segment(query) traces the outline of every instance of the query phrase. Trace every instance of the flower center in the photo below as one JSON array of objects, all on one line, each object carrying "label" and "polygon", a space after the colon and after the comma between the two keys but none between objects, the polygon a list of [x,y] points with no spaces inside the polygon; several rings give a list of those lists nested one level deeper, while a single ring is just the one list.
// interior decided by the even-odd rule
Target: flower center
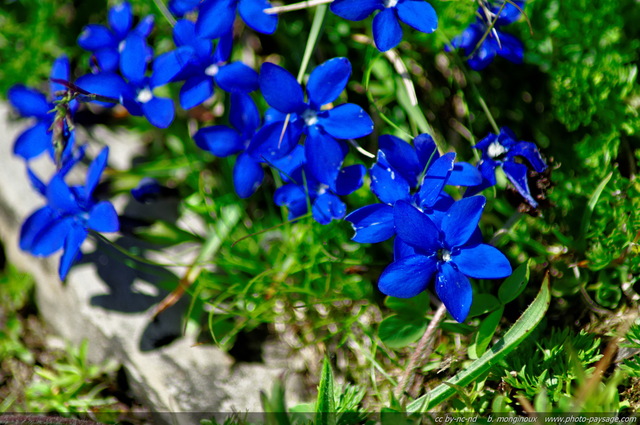
[{"label": "flower center", "polygon": [[305,122],[306,125],[309,126],[315,125],[318,121],[317,114],[316,110],[308,109],[303,112],[302,117]]},{"label": "flower center", "polygon": [[213,77],[218,73],[219,69],[219,67],[215,64],[211,64],[204,70],[205,74],[211,77]]},{"label": "flower center", "polygon": [[385,8],[392,8],[396,6],[398,2],[398,0],[384,0],[384,2],[383,4]]},{"label": "flower center", "polygon": [[502,155],[507,151],[505,147],[497,141],[492,142],[487,149],[487,153],[490,158],[493,159],[497,158]]},{"label": "flower center", "polygon": [[148,102],[153,98],[153,94],[151,90],[148,88],[143,88],[138,94],[136,98],[137,101],[144,104]]},{"label": "flower center", "polygon": [[317,189],[316,191],[318,195],[319,196],[325,193],[329,187],[328,185],[324,184],[320,184]]},{"label": "flower center", "polygon": [[444,248],[443,248],[439,250],[438,249],[437,256],[439,261],[448,262],[451,260],[451,252],[448,250]]}]

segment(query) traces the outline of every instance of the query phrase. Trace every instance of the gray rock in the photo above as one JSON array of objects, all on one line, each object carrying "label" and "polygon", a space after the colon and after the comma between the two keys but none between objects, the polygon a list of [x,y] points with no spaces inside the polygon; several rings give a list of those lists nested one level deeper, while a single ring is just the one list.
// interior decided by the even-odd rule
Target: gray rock
[{"label": "gray rock", "polygon": [[[103,243],[86,242],[82,249],[86,254],[81,264],[74,266],[66,282],[62,283],[57,274],[59,254],[48,258],[36,258],[19,250],[18,243],[20,225],[31,212],[44,204],[44,200],[30,187],[24,162],[12,154],[13,141],[28,123],[9,120],[9,106],[0,103],[0,236],[4,244],[8,261],[34,276],[36,283],[36,296],[38,307],[44,319],[57,334],[76,344],[88,338],[90,361],[114,360],[125,366],[134,395],[164,422],[194,424],[198,418],[212,416],[205,412],[260,411],[259,391],[269,392],[276,378],[286,375],[290,385],[300,386],[300,378],[283,367],[281,358],[277,365],[254,363],[234,364],[234,359],[216,347],[196,344],[195,331],[182,335],[182,314],[187,307],[185,299],[153,320],[150,316],[151,309],[166,293],[153,284],[173,274],[170,270],[160,269],[153,273],[134,270],[125,266],[114,249]],[[100,128],[101,140],[108,141],[111,148],[110,164],[125,168],[138,148],[135,137],[122,133],[112,134]],[[37,164],[43,178],[54,170],[45,170],[49,161],[45,159]],[[122,237],[118,242],[124,245],[138,243]],[[90,152],[97,153],[100,147],[92,145]]]}]

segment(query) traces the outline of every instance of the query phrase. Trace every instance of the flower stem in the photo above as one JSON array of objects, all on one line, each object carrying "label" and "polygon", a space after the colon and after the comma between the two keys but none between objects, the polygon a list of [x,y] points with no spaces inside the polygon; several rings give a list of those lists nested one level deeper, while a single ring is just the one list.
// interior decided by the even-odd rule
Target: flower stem
[{"label": "flower stem", "polygon": [[444,319],[446,312],[446,307],[442,302],[435,313],[425,332],[421,338],[416,349],[411,357],[407,366],[395,390],[395,396],[400,398],[411,384],[413,380],[413,372],[422,362],[426,358],[432,353],[435,337],[435,333],[440,323]]},{"label": "flower stem", "polygon": [[[327,8],[326,4],[318,3],[321,5],[316,10],[308,38],[297,78],[298,83],[301,83],[305,74],[318,39],[319,38]],[[312,2],[304,2],[308,4]],[[323,0],[324,3],[328,1]]]},{"label": "flower stem", "polygon": [[176,25],[176,20],[166,6],[162,1],[163,0],[154,0],[154,2],[157,7],[161,13],[169,23],[172,27]]},{"label": "flower stem", "polygon": [[320,5],[330,3],[334,0],[308,0],[303,2],[287,5],[268,8],[263,10],[265,14],[277,14],[309,8]]}]

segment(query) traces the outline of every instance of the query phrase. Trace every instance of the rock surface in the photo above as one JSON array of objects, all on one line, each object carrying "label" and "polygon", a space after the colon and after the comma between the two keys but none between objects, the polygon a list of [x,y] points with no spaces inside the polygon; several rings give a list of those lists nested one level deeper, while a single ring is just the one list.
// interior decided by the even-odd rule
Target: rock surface
[{"label": "rock surface", "polygon": [[[0,103],[0,235],[8,261],[35,277],[37,304],[44,319],[56,333],[76,344],[88,338],[90,361],[101,362],[110,358],[125,366],[131,387],[136,397],[158,415],[160,422],[192,424],[217,412],[260,412],[260,391],[270,391],[274,380],[287,374],[289,389],[300,385],[300,379],[283,368],[281,360],[275,365],[260,363],[236,363],[229,355],[213,346],[197,345],[194,331],[182,336],[182,312],[188,307],[186,298],[153,320],[150,314],[153,306],[167,294],[153,284],[171,275],[171,271],[159,268],[150,272],[131,269],[123,264],[122,255],[104,243],[83,245],[84,258],[81,264],[74,266],[66,282],[62,283],[57,274],[59,254],[48,258],[36,258],[19,250],[18,243],[21,222],[45,201],[30,187],[24,162],[12,154],[13,141],[28,123],[24,121],[16,122],[9,118],[9,106]],[[117,168],[126,167],[136,151],[136,142],[122,133],[108,137],[111,153],[110,164]],[[123,238],[118,241],[125,246],[136,242]],[[89,151],[94,154],[100,147],[91,147]]]}]

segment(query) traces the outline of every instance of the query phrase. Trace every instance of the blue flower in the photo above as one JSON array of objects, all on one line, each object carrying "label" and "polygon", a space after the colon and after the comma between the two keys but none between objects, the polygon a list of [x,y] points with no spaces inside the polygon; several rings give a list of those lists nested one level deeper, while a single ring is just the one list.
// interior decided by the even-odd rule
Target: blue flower
[{"label": "blue flower", "polygon": [[153,66],[153,84],[157,86],[172,81],[185,81],[180,92],[180,104],[185,109],[189,109],[200,104],[212,96],[214,92],[214,82],[224,90],[231,93],[246,93],[258,89],[258,73],[241,62],[228,63],[230,57],[232,44],[232,33],[222,35],[213,54],[211,41],[203,39],[197,37],[194,23],[187,20],[179,20],[174,27],[173,36],[177,49],[158,56],[155,60]]},{"label": "blue flower", "polygon": [[517,159],[520,157],[524,157],[537,173],[544,172],[547,166],[536,146],[533,142],[517,141],[515,134],[509,128],[503,127],[498,135],[490,134],[474,146],[482,152],[482,157],[478,167],[483,177],[483,181],[480,185],[469,188],[465,196],[473,195],[496,184],[495,170],[500,165],[506,176],[516,189],[532,207],[537,208],[538,204],[531,195],[527,179],[528,167]]},{"label": "blue flower", "polygon": [[386,51],[398,45],[402,39],[402,29],[400,25],[400,21],[419,31],[426,33],[433,33],[437,27],[437,14],[430,4],[422,0],[336,0],[331,3],[330,8],[333,13],[345,19],[353,21],[360,21],[371,15],[375,10],[381,10],[375,17],[373,23],[373,35],[376,46],[381,51]]},{"label": "blue flower", "polygon": [[[475,23],[471,24],[463,33],[452,40],[451,47],[447,46],[445,50],[450,51],[452,47],[464,49],[469,66],[475,70],[481,70],[488,66],[497,55],[518,64],[523,62],[524,49],[523,45],[516,37],[498,30],[501,26],[507,25],[517,20],[520,16],[524,1],[515,1],[517,7],[510,3],[506,3],[499,14],[500,6],[487,7],[481,6],[478,12],[478,17]],[[495,20],[494,27],[490,30],[489,18]]]},{"label": "blue flower", "polygon": [[265,0],[204,0],[200,5],[198,18],[196,24],[196,30],[199,36],[204,38],[213,39],[218,38],[226,34],[231,33],[237,10],[241,17],[248,26],[256,31],[267,34],[273,34],[276,29],[278,21],[277,15],[264,13],[264,10],[271,7],[269,1]]},{"label": "blue flower", "polygon": [[331,109],[325,107],[337,99],[346,86],[351,73],[351,66],[347,58],[333,58],[315,68],[310,75],[307,85],[308,101],[305,103],[303,89],[291,74],[279,66],[269,63],[262,64],[260,76],[260,85],[261,91],[268,104],[274,109],[268,113],[274,117],[254,137],[247,151],[253,156],[270,162],[286,155],[294,149],[303,133],[307,135],[305,146],[306,168],[314,179],[326,185],[330,185],[336,181],[340,166],[348,150],[346,143],[338,139],[351,139],[365,136],[373,132],[373,122],[366,112],[359,106],[349,103],[343,104]]},{"label": "blue flower", "polygon": [[195,10],[200,5],[201,1],[199,0],[169,0],[168,7],[172,14],[178,17],[181,17],[187,13]]},{"label": "blue flower", "polygon": [[260,124],[260,117],[257,107],[251,97],[245,93],[231,94],[230,118],[233,128],[221,125],[200,128],[193,137],[197,146],[219,157],[224,157],[235,154],[239,154],[234,165],[233,174],[234,187],[237,194],[242,198],[246,198],[252,195],[262,183],[264,175],[260,160],[256,159],[244,152]]},{"label": "blue flower", "polygon": [[[22,85],[15,85],[8,90],[8,98],[13,107],[24,117],[35,118],[35,124],[26,130],[16,139],[13,150],[15,154],[27,160],[37,157],[47,150],[54,158],[54,149],[52,125],[54,121],[56,103],[61,97],[57,93],[66,89],[62,85],[51,82],[50,91],[53,101],[49,102],[45,94]],[[70,72],[68,58],[64,57],[57,58],[53,65],[50,77],[53,79],[68,80]],[[67,142],[65,148],[64,156],[68,155],[73,146],[74,132],[69,128],[69,124],[65,121],[60,123],[63,127],[62,132]],[[69,111],[72,115],[77,107],[77,103],[74,99],[69,105]]]},{"label": "blue flower", "polygon": [[511,266],[505,256],[497,249],[489,245],[478,242],[474,235],[486,201],[484,197],[479,196],[463,199],[453,204],[447,211],[439,225],[433,222],[429,216],[407,202],[401,201],[396,203],[393,214],[398,237],[409,248],[384,270],[378,282],[380,291],[387,295],[402,298],[409,298],[417,295],[426,289],[431,282],[435,280],[435,291],[455,320],[462,322],[467,317],[472,301],[472,288],[467,276],[475,278],[488,279],[502,278],[511,274]]},{"label": "blue flower", "polygon": [[[130,4],[127,2],[123,2],[109,9],[108,18],[110,28],[103,25],[95,24],[87,25],[83,30],[78,39],[78,43],[80,47],[93,53],[101,71],[114,72],[120,68],[125,75],[124,69],[127,65],[127,58],[121,56],[122,44],[130,36],[140,37],[144,39],[149,35],[153,28],[154,20],[152,15],[143,18],[136,27],[132,30],[133,17]],[[152,55],[149,50],[146,55]]]},{"label": "blue flower", "polygon": [[346,205],[340,200],[339,196],[348,195],[361,187],[366,169],[360,164],[348,166],[343,169],[339,163],[335,179],[329,184],[322,183],[315,179],[308,168],[305,160],[303,146],[297,146],[289,156],[275,161],[272,165],[279,170],[286,184],[277,189],[274,195],[274,200],[277,206],[286,206],[289,210],[289,219],[295,219],[308,212],[308,205],[311,205],[312,214],[315,220],[321,224],[328,224],[334,219],[342,219],[346,213]]},{"label": "blue flower", "polygon": [[145,76],[149,59],[149,47],[144,39],[138,35],[130,34],[123,43],[121,47],[122,67],[122,74],[128,81],[121,76],[113,72],[101,72],[82,76],[76,81],[76,85],[82,89],[95,94],[116,99],[133,115],[138,116],[144,115],[151,124],[159,128],[166,128],[172,123],[175,113],[172,99],[156,97],[153,92],[155,88],[163,84],[154,79],[155,72],[162,72],[156,69],[151,76]]},{"label": "blue flower", "polygon": [[114,232],[119,230],[118,216],[112,204],[107,201],[98,201],[94,199],[93,194],[95,188],[106,165],[108,154],[108,147],[104,149],[91,164],[87,173],[85,186],[68,186],[64,179],[67,170],[55,174],[46,186],[30,172],[30,177],[36,189],[47,198],[47,204],[33,213],[22,225],[20,236],[20,248],[37,256],[49,256],[62,248],[64,252],[60,260],[59,273],[61,280],[65,278],[72,264],[80,255],[80,247],[87,236],[89,230],[101,232]]},{"label": "blue flower", "polygon": [[378,161],[371,167],[371,189],[382,203],[368,205],[349,214],[345,219],[352,223],[355,233],[353,240],[362,243],[374,243],[383,241],[395,235],[393,214],[394,206],[398,201],[408,202],[418,207],[436,223],[439,223],[444,213],[454,201],[442,190],[445,185],[476,186],[483,180],[480,174],[471,164],[463,162],[454,163],[455,154],[450,152],[440,157],[433,139],[427,134],[421,134],[414,139],[414,147],[394,136],[384,135],[379,138]]}]

